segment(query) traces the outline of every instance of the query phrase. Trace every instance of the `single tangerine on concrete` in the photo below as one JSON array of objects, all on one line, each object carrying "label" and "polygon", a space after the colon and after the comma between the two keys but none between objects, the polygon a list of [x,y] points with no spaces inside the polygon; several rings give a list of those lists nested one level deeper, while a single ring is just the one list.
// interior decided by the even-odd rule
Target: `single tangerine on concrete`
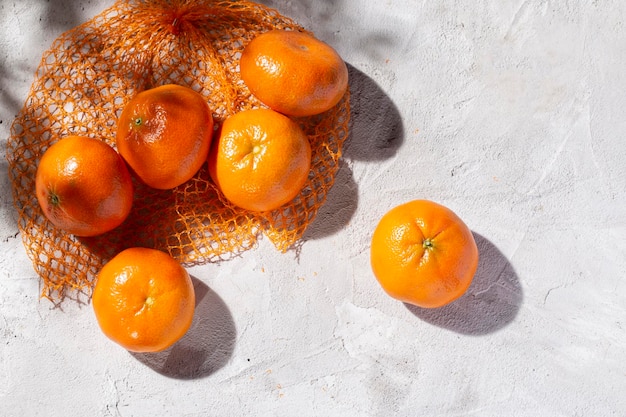
[{"label": "single tangerine on concrete", "polygon": [[471,283],[477,269],[479,256],[478,249],[471,231],[455,213],[443,205],[427,200],[414,200],[395,207],[383,216],[374,231],[371,241],[371,265],[375,276],[384,290],[392,297],[403,302],[426,308],[437,308],[452,302],[464,294]]},{"label": "single tangerine on concrete", "polygon": [[165,350],[184,336],[192,323],[195,307],[195,292],[190,276],[181,264],[165,252],[150,248],[132,247],[119,253],[103,266],[97,276],[92,299],[93,308],[99,325],[104,334],[112,340],[128,350],[136,352],[153,352]]}]

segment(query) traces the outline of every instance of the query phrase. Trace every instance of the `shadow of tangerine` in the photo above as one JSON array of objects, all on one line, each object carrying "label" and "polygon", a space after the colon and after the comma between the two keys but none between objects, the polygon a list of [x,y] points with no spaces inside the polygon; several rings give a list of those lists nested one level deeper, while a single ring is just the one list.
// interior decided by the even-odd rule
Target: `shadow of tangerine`
[{"label": "shadow of tangerine", "polygon": [[472,335],[484,335],[500,330],[514,320],[523,302],[523,293],[519,278],[511,265],[503,254],[488,240],[477,233],[473,232],[479,251],[479,262],[477,271],[470,286],[465,294],[453,302],[443,307],[432,309],[422,308],[405,303],[406,308],[419,318],[434,325],[463,334]]},{"label": "shadow of tangerine", "polygon": [[404,141],[404,128],[401,115],[397,107],[383,89],[371,78],[350,64],[347,64],[349,75],[350,103],[350,131],[343,148],[343,155],[348,159],[366,161],[379,161],[392,158]]},{"label": "shadow of tangerine", "polygon": [[171,378],[188,380],[201,378],[209,376],[226,365],[232,356],[234,350],[236,338],[236,330],[233,318],[228,308],[221,298],[205,284],[196,278],[192,277],[196,298],[196,305],[192,325],[185,335],[171,347],[161,352],[147,353],[138,353],[130,352],[137,360],[160,374]]},{"label": "shadow of tangerine", "polygon": [[327,236],[331,236],[340,231],[349,223],[356,211],[358,203],[358,187],[353,177],[351,169],[346,162],[340,159],[338,162],[339,168],[336,174],[333,186],[328,192],[325,202],[319,209],[313,222],[308,226],[303,235],[302,239],[305,241],[319,239]]},{"label": "shadow of tangerine", "polygon": [[332,186],[327,195],[325,203],[321,206],[315,219],[308,227],[303,236],[303,240],[312,240],[330,236],[340,231],[350,222],[358,205],[358,188],[351,169],[346,160],[379,161],[392,158],[404,141],[404,131],[402,119],[399,111],[393,102],[380,86],[368,76],[351,65],[347,64],[349,75],[350,103],[350,116],[349,133],[343,145],[339,167]]}]

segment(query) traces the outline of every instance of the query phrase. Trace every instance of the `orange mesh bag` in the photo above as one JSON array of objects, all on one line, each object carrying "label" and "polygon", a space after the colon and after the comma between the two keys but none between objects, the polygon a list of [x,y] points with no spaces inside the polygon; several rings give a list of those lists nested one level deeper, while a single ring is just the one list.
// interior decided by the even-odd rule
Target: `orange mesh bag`
[{"label": "orange mesh bag", "polygon": [[79,134],[101,139],[114,147],[117,121],[123,107],[136,93],[155,86],[173,83],[190,87],[202,94],[210,104],[217,126],[229,115],[242,110],[263,106],[249,92],[238,75],[238,60],[244,46],[258,34],[275,28],[304,31],[301,26],[268,7],[247,1],[133,0],[118,2],[91,20],[61,35],[43,56],[24,106],[12,125],[7,147],[7,156],[15,206],[18,212],[18,224],[26,250],[43,282],[42,295],[55,302],[73,294],[77,299],[90,294],[94,277],[106,261],[123,249],[133,246],[153,247],[169,253],[184,264],[190,265],[225,260],[254,247],[259,237],[265,234],[280,252],[297,247],[307,226],[313,221],[334,181],[343,144],[347,136],[350,112],[348,92],[336,107],[321,115],[298,120],[310,139],[313,157],[309,180],[298,197],[280,209],[267,213],[254,213],[229,205],[212,184],[205,165],[193,179],[171,191],[154,190],[136,182],[134,206],[129,218],[117,229],[97,237],[79,238],[56,229],[43,215],[35,196],[35,175],[39,159],[49,146],[66,135]]}]

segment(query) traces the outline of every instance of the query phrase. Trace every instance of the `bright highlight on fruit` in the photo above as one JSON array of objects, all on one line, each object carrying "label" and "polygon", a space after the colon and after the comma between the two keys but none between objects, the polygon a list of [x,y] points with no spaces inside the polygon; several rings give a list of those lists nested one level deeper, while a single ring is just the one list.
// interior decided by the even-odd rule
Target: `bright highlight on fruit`
[{"label": "bright highlight on fruit", "polygon": [[170,84],[143,91],[134,96],[124,108],[118,121],[116,144],[119,152],[137,176],[148,186],[158,189],[170,189],[180,185],[191,179],[199,170],[207,157],[213,132],[213,119],[211,109],[202,95],[188,87]]},{"label": "bright highlight on fruit", "polygon": [[37,168],[35,180],[36,196],[44,215],[57,227],[77,236],[96,236],[112,230],[122,224],[131,211],[133,199],[133,189],[131,177],[123,160],[114,149],[101,140],[82,136],[68,136],[51,145],[44,153]]},{"label": "bright highlight on fruit", "polygon": [[452,302],[464,294],[470,285],[477,269],[479,256],[478,249],[471,231],[459,217],[449,209],[437,203],[426,200],[415,200],[400,205],[392,209],[382,217],[373,234],[371,242],[371,264],[374,274],[382,287],[390,296],[403,302],[426,308],[434,308],[443,306]]},{"label": "bright highlight on fruit", "polygon": [[327,44],[304,32],[281,30],[271,30],[256,37],[245,47],[240,60],[240,76],[254,96],[266,105],[274,110],[287,115],[297,117],[312,116],[326,111],[335,106],[345,94],[348,86],[348,72],[346,64],[337,52]]},{"label": "bright highlight on fruit", "polygon": [[140,352],[153,352],[165,350],[185,335],[191,325],[195,308],[195,296],[193,284],[190,277],[182,265],[166,253],[155,249],[134,247],[120,252],[104,266],[98,274],[92,300],[95,315],[101,329],[106,336],[129,351]]}]

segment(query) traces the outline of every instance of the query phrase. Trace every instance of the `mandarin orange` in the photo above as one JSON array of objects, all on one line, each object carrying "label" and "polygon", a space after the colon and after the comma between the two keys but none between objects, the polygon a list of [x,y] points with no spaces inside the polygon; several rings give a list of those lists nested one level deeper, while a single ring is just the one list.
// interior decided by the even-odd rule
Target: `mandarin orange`
[{"label": "mandarin orange", "polygon": [[119,152],[134,172],[145,184],[157,189],[171,189],[184,183],[194,176],[206,160],[213,133],[213,117],[209,105],[202,95],[188,87],[170,84],[143,91],[134,96],[124,107],[119,119],[116,143]]},{"label": "mandarin orange", "polygon": [[298,117],[309,116],[325,112],[337,104],[346,92],[348,84],[348,72],[346,64],[340,56],[332,47],[311,35],[303,32],[274,29],[256,37],[245,46],[240,59],[240,76],[253,95],[270,108],[287,115]]},{"label": "mandarin orange", "polygon": [[253,109],[239,112],[226,119],[212,148],[208,159],[209,173],[217,187],[229,201],[235,205],[248,210],[260,212],[276,209],[295,198],[302,189],[308,177],[311,164],[311,148],[307,137],[298,124],[286,116],[269,109]]},{"label": "mandarin orange", "polygon": [[189,275],[181,264],[165,252],[148,248],[134,247],[122,251],[105,264],[98,274],[92,300],[94,310],[99,326],[105,335],[129,351],[140,352],[155,352],[167,349],[185,335],[192,322],[195,308],[195,296],[193,284]]},{"label": "mandarin orange", "polygon": [[452,211],[443,205],[427,200],[414,200],[395,207],[383,216],[375,229],[371,241],[371,265],[375,276],[382,287],[390,296],[403,302],[426,308],[434,308],[443,306],[455,300],[465,293],[472,281],[478,265],[479,253],[472,233],[463,221]]},{"label": "mandarin orange", "polygon": [[35,178],[36,197],[45,216],[57,227],[77,236],[93,236],[102,234],[119,226],[127,217],[131,211],[133,200],[133,187],[130,174],[122,158],[112,147],[100,140],[88,137],[71,135],[64,138],[55,143],[45,151],[38,165]]}]

